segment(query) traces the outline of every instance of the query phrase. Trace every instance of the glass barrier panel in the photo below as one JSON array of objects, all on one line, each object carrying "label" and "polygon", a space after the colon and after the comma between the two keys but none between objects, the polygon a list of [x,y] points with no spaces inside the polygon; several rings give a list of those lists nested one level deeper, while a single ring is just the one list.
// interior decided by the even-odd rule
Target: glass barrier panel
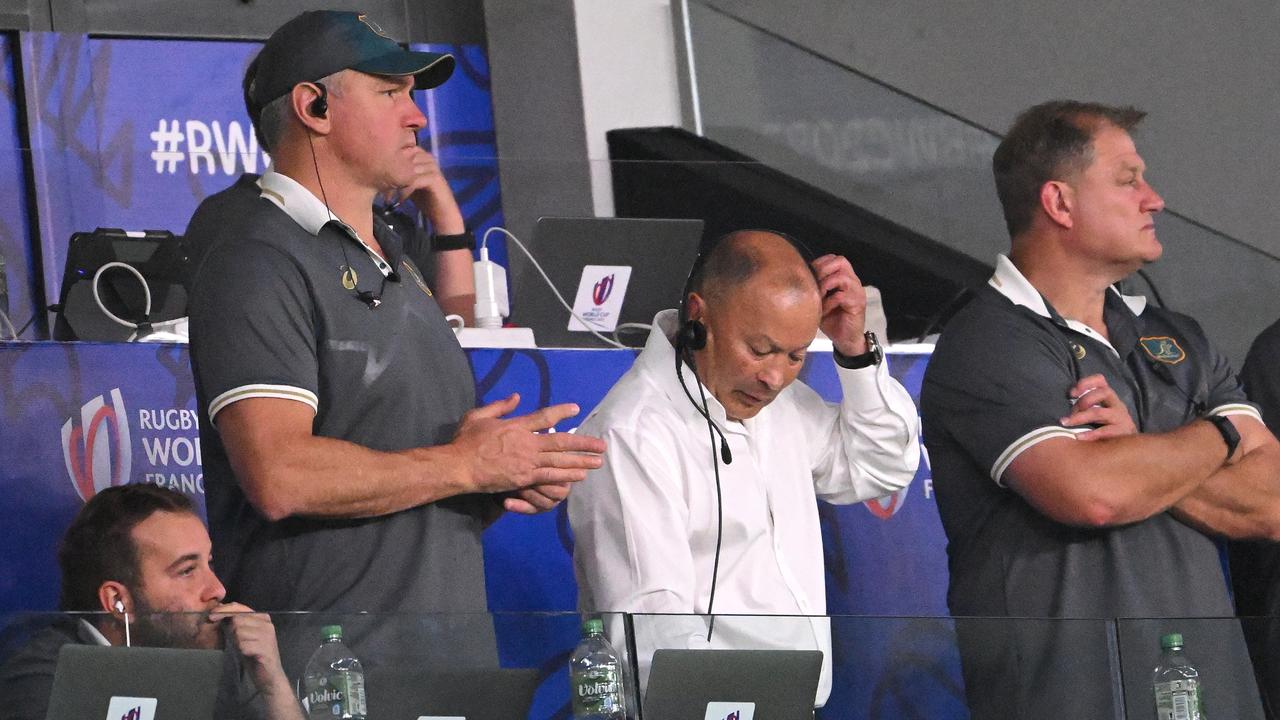
[{"label": "glass barrier panel", "polygon": [[[849,257],[863,282],[879,288],[892,341],[904,341],[937,331],[940,318],[962,288],[986,281],[995,253],[1007,251],[1007,239],[987,166],[996,137],[853,73],[766,36],[752,40],[772,74],[792,57],[798,65],[786,76],[790,93],[807,84],[812,62],[851,85],[825,85],[821,97],[867,97],[847,104],[888,124],[916,123],[963,139],[909,140],[910,132],[883,132],[887,148],[905,144],[935,160],[870,164],[861,170],[833,170],[820,164],[841,153],[827,148],[805,155],[789,148],[786,131],[769,135],[756,127],[784,121],[728,109],[722,126],[714,122],[715,92],[701,96],[709,118],[704,139],[673,128],[638,132],[616,142],[616,159],[571,160],[533,157],[462,158],[494,171],[476,179],[467,163],[445,168],[479,241],[495,226],[510,230],[550,272],[584,253],[554,234],[537,231],[539,218],[685,218],[704,222],[704,238],[747,227],[771,227],[796,236],[816,253],[837,252]],[[155,170],[154,151],[128,153],[133,172],[155,174],[116,188],[108,159],[14,150],[11,202],[0,209],[0,338],[48,339],[57,319],[39,308],[60,301],[71,235],[99,227],[167,231],[181,237],[199,201],[233,184],[248,165],[189,157],[183,166],[189,179]],[[1256,334],[1280,314],[1280,260],[1168,210],[1156,218],[1165,256],[1145,271],[1154,286],[1137,276],[1125,288],[1197,318],[1237,367]],[[523,252],[501,232],[487,235],[491,259],[506,266],[513,322],[528,326],[527,296],[546,293],[544,281]],[[663,303],[674,306],[687,265],[655,241],[637,249],[632,266],[674,276]],[[815,119],[824,115],[798,98],[774,110]],[[43,189],[31,196],[22,167],[42,163]],[[579,277],[557,279],[558,289],[570,305],[576,298]],[[778,79],[762,70],[755,75],[764,96]],[[720,38],[695,34],[707,43],[722,43],[745,32],[741,28]],[[420,222],[410,202],[399,207],[411,225]],[[702,64],[704,84],[710,85],[715,62]],[[1231,277],[1231,282],[1205,282],[1206,273]],[[729,20],[711,13],[712,27]],[[666,159],[637,158],[650,151]],[[120,326],[118,341],[131,333]],[[561,307],[549,293],[550,307]]]},{"label": "glass barrier panel", "polygon": [[[754,702],[757,713],[780,712],[797,702],[797,688],[805,701],[817,706],[817,718],[901,718],[906,717],[1034,719],[1060,716],[1064,707],[1072,708],[1072,716],[1096,718],[1122,717],[1124,701],[1115,623],[1109,620],[758,616],[716,615],[714,625],[704,616],[637,614],[633,618],[643,711],[647,719],[667,717],[679,707],[686,717],[700,716],[708,702]],[[730,651],[821,651],[821,660],[775,653],[744,654]],[[698,651],[692,656],[673,651]]]},{"label": "glass barrier panel", "polygon": [[[750,23],[714,2],[688,0],[680,23],[687,23],[689,80],[686,104],[695,106],[704,136],[989,266],[997,253],[1007,252],[1008,238],[990,172],[991,156],[1001,137],[993,129],[985,128]],[[1155,221],[1166,253],[1148,272],[1158,291],[1138,279],[1127,287],[1155,299],[1158,293],[1170,308],[1196,317],[1237,368],[1255,336],[1280,315],[1280,257],[1167,208]],[[1160,189],[1160,167],[1147,169],[1155,188]]]},{"label": "glass barrier panel", "polygon": [[[1275,618],[1085,619],[718,615],[714,621],[696,615],[537,613],[461,614],[281,613],[240,615],[211,625],[207,613],[130,614],[128,638],[134,648],[228,649],[216,684],[221,708],[247,708],[271,701],[271,686],[288,688],[288,697],[333,701],[316,670],[351,656],[360,662],[369,717],[449,716],[546,719],[571,717],[573,696],[590,701],[621,687],[626,718],[703,717],[709,702],[727,711],[750,704],[758,716],[815,709],[817,718],[907,718],[1039,719],[1048,717],[1155,718],[1157,668],[1171,665],[1161,640],[1178,633],[1185,662],[1193,668],[1207,717],[1262,719],[1262,701],[1274,701],[1274,669],[1267,663],[1280,621]],[[0,618],[0,686],[11,705],[39,717],[54,688],[55,669],[64,646],[124,645],[124,623],[106,614],[13,613]],[[595,662],[578,670],[615,667],[599,661],[603,640],[611,645],[616,671],[571,674],[586,620],[600,620]],[[176,664],[157,666],[142,690],[165,691],[165,685],[191,683]],[[84,692],[115,682],[107,665],[98,671],[59,679]],[[342,647],[334,647],[335,626],[340,627]],[[269,661],[278,647],[279,668]],[[135,662],[154,662],[140,653]],[[268,658],[259,669],[253,659]]]},{"label": "glass barrier panel", "polygon": [[[171,656],[133,656],[146,670],[139,683],[111,677],[110,669],[102,666],[103,681],[69,675],[57,681],[70,689],[54,688],[55,667],[66,660],[64,647],[130,643],[133,648],[225,649],[222,672],[208,681],[217,692],[218,709],[229,717],[272,707],[284,687],[288,702],[335,705],[337,715],[362,692],[369,717],[410,720],[424,716],[514,719],[570,717],[574,693],[593,698],[612,691],[619,706],[632,707],[628,646],[623,616],[567,613],[508,614],[242,613],[212,621],[208,613],[130,613],[127,631],[121,618],[107,614],[17,613],[0,618],[0,689],[19,718],[42,718],[50,696],[60,693],[165,693],[167,685],[197,682],[198,678],[185,677]],[[611,666],[598,651],[583,662],[574,651],[583,641],[585,619],[596,619],[618,646]],[[358,666],[363,690],[349,683]],[[577,659],[579,674],[572,677],[569,664]]]},{"label": "glass barrier panel", "polygon": [[[1276,618],[1146,618],[1117,620],[1119,649],[1121,659],[1127,718],[1167,717],[1157,713],[1158,697],[1164,690],[1166,710],[1177,717],[1183,702],[1189,704],[1188,717],[1263,719],[1263,699],[1269,707],[1275,707],[1277,685],[1257,679],[1268,677],[1270,659],[1276,657],[1273,642]],[[1197,704],[1202,708],[1201,716],[1191,712]],[[1257,651],[1251,662],[1250,649]],[[1187,692],[1185,701],[1177,698]]]}]

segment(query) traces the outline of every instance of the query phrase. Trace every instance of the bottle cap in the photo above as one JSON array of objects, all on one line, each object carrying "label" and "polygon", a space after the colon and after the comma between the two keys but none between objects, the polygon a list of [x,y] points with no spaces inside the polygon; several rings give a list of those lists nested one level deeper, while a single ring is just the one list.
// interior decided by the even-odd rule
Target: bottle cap
[{"label": "bottle cap", "polygon": [[1162,649],[1182,648],[1184,644],[1182,635],[1178,633],[1172,633],[1161,636],[1161,645]]},{"label": "bottle cap", "polygon": [[582,631],[584,636],[601,635],[603,634],[603,623],[601,619],[595,618],[584,621]]},{"label": "bottle cap", "polygon": [[342,627],[339,625],[328,625],[321,628],[322,635],[326,641],[332,639],[342,639]]}]

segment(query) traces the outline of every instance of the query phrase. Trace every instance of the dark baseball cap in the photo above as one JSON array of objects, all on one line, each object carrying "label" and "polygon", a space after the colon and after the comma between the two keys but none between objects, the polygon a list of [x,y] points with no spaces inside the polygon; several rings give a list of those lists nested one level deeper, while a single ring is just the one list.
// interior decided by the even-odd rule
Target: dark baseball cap
[{"label": "dark baseball cap", "polygon": [[351,69],[370,74],[393,76],[414,76],[416,90],[437,87],[450,77],[455,67],[455,58],[448,54],[408,51],[383,33],[381,28],[363,13],[347,11],[319,10],[304,12],[278,28],[269,38],[255,61],[257,66],[252,88],[252,99],[259,108],[292,90],[298,83],[313,82],[344,69]]}]

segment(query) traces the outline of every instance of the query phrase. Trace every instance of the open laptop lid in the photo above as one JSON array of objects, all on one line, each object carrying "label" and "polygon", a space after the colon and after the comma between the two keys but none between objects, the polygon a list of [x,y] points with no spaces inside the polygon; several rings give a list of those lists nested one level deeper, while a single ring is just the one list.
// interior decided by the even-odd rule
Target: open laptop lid
[{"label": "open laptop lid", "polygon": [[371,668],[366,674],[366,685],[369,707],[369,717],[381,720],[417,720],[421,718],[465,718],[469,720],[525,720],[540,680],[538,669],[463,669],[446,672],[417,671],[408,669]]},{"label": "open laptop lid", "polygon": [[46,720],[213,720],[218,684],[223,676],[223,652],[216,650],[183,650],[162,648],[114,647],[70,644],[61,647]]},{"label": "open laptop lid", "polygon": [[814,703],[822,665],[822,652],[813,650],[693,650],[661,649],[655,652],[642,709],[644,720],[812,720]]},{"label": "open laptop lid", "polygon": [[[698,251],[703,225],[701,219],[569,218],[543,217],[537,221],[531,250],[560,293],[608,338],[618,323],[651,323],[656,312],[678,306],[685,279]],[[523,253],[513,245],[509,249],[511,272],[511,323],[532,328],[538,347],[607,347],[598,338],[583,330],[570,330],[571,318]],[[619,333],[623,343],[639,347],[644,344],[646,333]]]}]

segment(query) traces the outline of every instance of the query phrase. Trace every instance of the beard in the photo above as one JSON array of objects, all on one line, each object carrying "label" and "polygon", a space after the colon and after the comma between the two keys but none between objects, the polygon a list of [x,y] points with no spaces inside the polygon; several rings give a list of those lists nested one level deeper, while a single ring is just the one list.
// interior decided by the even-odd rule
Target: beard
[{"label": "beard", "polygon": [[184,649],[220,649],[226,644],[219,624],[213,624],[208,621],[208,611],[170,611],[153,607],[138,597],[135,601],[134,622],[132,628],[133,641],[139,646]]}]

